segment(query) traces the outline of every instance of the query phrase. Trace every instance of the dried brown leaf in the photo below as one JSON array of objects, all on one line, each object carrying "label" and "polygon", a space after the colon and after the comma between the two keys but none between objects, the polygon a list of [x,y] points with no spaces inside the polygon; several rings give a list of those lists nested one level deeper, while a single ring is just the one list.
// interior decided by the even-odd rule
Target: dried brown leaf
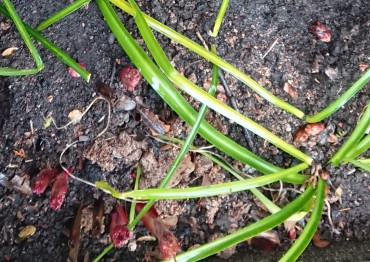
[{"label": "dried brown leaf", "polygon": [[70,231],[70,236],[69,234],[70,240],[70,248],[68,257],[70,261],[75,262],[77,262],[79,248],[80,242],[80,231],[81,223],[82,211],[84,207],[82,204],[80,204],[72,227]]},{"label": "dried brown leaf", "polygon": [[32,195],[32,192],[29,179],[27,177],[23,177],[18,175],[15,175],[10,181],[12,188],[13,189],[23,194],[28,195]]},{"label": "dried brown leaf", "polygon": [[94,204],[93,215],[93,225],[92,232],[93,236],[98,237],[96,236],[100,235],[103,223],[104,205],[104,200],[101,198],[97,199]]},{"label": "dried brown leaf", "polygon": [[325,240],[321,239],[320,234],[318,231],[316,231],[312,239],[314,245],[320,248],[324,248],[330,245],[331,241],[329,240]]},{"label": "dried brown leaf", "polygon": [[277,231],[273,230],[269,230],[262,233],[246,241],[253,247],[259,250],[266,251],[264,252],[270,251],[274,249],[281,244]]}]

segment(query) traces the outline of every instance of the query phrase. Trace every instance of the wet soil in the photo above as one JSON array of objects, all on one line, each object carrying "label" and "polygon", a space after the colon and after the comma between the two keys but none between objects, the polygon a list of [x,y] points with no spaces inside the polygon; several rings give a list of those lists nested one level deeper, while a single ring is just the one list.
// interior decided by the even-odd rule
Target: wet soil
[{"label": "wet soil", "polygon": [[[144,80],[132,94],[120,86],[117,72],[111,78],[113,67],[117,71],[130,62],[111,34],[94,2],[87,7],[83,8],[45,30],[43,34],[76,59],[84,63],[92,74],[91,82],[87,83],[68,74],[65,65],[38,44],[45,66],[43,71],[34,76],[0,78],[0,171],[9,180],[19,176],[27,181],[33,179],[41,168],[58,165],[60,154],[67,144],[79,139],[83,141],[67,151],[62,161],[67,165],[74,167],[78,176],[90,181],[104,180],[121,190],[128,190],[133,184],[132,172],[138,159],[149,159],[147,168],[143,173],[142,187],[157,186],[177,151],[173,148],[163,150],[163,145],[146,136],[152,132],[141,120],[139,106],[159,115],[171,112]],[[367,1],[270,1],[231,1],[219,35],[215,42],[220,56],[255,79],[268,90],[296,106],[307,114],[318,112],[337,98],[363,73],[361,69],[370,63],[369,33],[370,29],[370,8]],[[101,196],[105,199],[106,229],[97,239],[87,230],[81,237],[79,260],[96,257],[109,243],[108,235],[109,213],[117,201],[109,196],[78,181],[70,180],[67,196],[60,210],[55,211],[48,207],[50,191],[39,196],[26,194],[0,186],[0,260],[23,261],[65,261],[68,255],[69,240],[64,231],[70,226],[80,204],[91,204]],[[244,192],[228,196],[208,198],[202,200],[164,201],[156,204],[160,215],[169,221],[184,250],[196,244],[202,244],[216,234],[227,234],[265,216],[266,212],[250,193]],[[320,232],[333,242],[331,248],[340,250],[343,242],[349,240],[364,241],[370,239],[370,181],[369,174],[350,165],[342,165],[331,170],[329,183],[332,194],[340,187],[343,191],[340,200],[336,199],[330,206],[335,230],[330,227],[326,209],[320,224]],[[220,1],[155,1],[140,1],[145,12],[202,45],[198,32],[208,43],[212,41],[208,35],[213,26]],[[368,100],[370,91],[368,84],[339,111],[324,121],[326,132],[321,136],[311,138],[306,144],[299,146],[301,150],[310,154],[317,162],[325,163],[353,130]],[[225,75],[241,112],[270,130],[285,140],[292,143],[296,131],[303,125],[303,121],[271,105],[234,78]],[[112,103],[126,95],[135,101],[141,101],[134,110],[126,111],[114,106],[109,130],[98,140],[91,141],[105,126],[108,111],[106,103],[98,101],[78,124],[59,130],[52,125],[44,129],[45,116],[51,114],[60,127],[68,122],[68,114],[75,109],[84,110],[97,94],[96,84],[101,82],[110,85],[115,91]],[[211,77],[211,68],[208,62],[161,35],[155,34],[175,67],[201,86],[206,85]],[[0,15],[0,51],[13,46],[20,48],[13,55],[0,57],[0,65],[19,68],[32,67],[33,63],[13,24]],[[231,175],[191,152],[194,172],[188,172],[186,180],[176,182],[177,186],[198,185],[202,183],[217,183],[231,180]],[[65,1],[12,1],[23,20],[34,28],[41,21],[70,2]],[[265,159],[279,166],[285,167],[294,163],[291,157],[253,135],[254,146],[252,150]],[[124,248],[111,251],[105,257],[106,262],[124,257],[127,261],[142,261],[157,244],[156,242],[138,242],[134,253]],[[243,146],[247,145],[241,128],[228,122],[218,114],[211,113],[206,116],[216,127]],[[326,25],[332,34],[332,40],[329,44],[318,41],[307,29],[318,20]],[[176,119],[167,123],[171,127],[168,135],[184,138],[189,130],[187,125]],[[15,242],[19,232],[27,225],[36,226],[36,233],[20,243]],[[142,41],[131,17],[121,12],[120,17],[137,40]],[[125,154],[129,147],[117,149],[122,137],[135,144],[135,154]],[[281,250],[287,249],[291,243],[283,229],[278,228],[282,244]],[[254,253],[244,242],[235,249],[241,254]],[[366,248],[352,254],[353,260],[365,258]],[[140,224],[135,232],[137,237],[149,234]],[[287,83],[296,90],[293,96],[283,89]],[[331,134],[339,134],[337,143],[327,142]],[[25,157],[16,156],[13,150],[25,150]],[[288,189],[280,204],[293,196]],[[274,261],[275,256],[256,252]],[[248,168],[234,162],[237,167],[248,172]],[[79,171],[79,159],[84,159],[84,165]],[[196,145],[206,145],[202,139],[198,139]],[[266,195],[273,197],[277,195],[266,190]],[[262,58],[275,41],[276,45]],[[221,89],[217,94],[219,98],[224,97]]]}]

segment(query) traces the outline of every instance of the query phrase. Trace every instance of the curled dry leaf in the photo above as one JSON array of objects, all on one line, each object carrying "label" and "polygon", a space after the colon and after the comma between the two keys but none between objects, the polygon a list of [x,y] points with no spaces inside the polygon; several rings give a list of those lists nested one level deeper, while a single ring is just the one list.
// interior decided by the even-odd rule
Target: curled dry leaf
[{"label": "curled dry leaf", "polygon": [[12,54],[17,50],[19,49],[16,47],[11,47],[6,49],[2,52],[2,56],[8,56]]},{"label": "curled dry leaf", "polygon": [[[72,77],[77,78],[81,76],[73,69],[74,68],[68,67],[67,71]],[[78,64],[84,69],[86,69],[86,68],[85,64],[81,63]]]},{"label": "curled dry leaf", "polygon": [[20,232],[17,237],[16,242],[19,243],[29,237],[33,235],[36,231],[36,227],[32,226],[33,225],[29,225],[25,227],[24,227]]},{"label": "curled dry leaf", "polygon": [[141,75],[139,70],[134,68],[130,66],[125,66],[119,73],[119,75],[121,82],[125,88],[129,91],[133,92],[140,81],[142,76]]},{"label": "curled dry leaf", "polygon": [[269,230],[262,233],[252,238],[247,240],[248,244],[255,248],[259,250],[266,251],[270,251],[274,249],[281,244],[277,231],[273,230]]},{"label": "curled dry leaf", "polygon": [[77,109],[76,109],[72,111],[68,114],[68,117],[73,123],[74,124],[78,123],[78,121],[79,123],[82,117],[82,115],[81,111],[80,111]]},{"label": "curled dry leaf", "polygon": [[162,121],[159,120],[159,117],[147,109],[142,109],[139,111],[142,118],[143,123],[149,127],[152,132],[153,135],[164,134],[169,131],[169,126],[163,124]]},{"label": "curled dry leaf", "polygon": [[312,239],[313,242],[315,246],[316,246],[320,248],[324,248],[330,245],[331,241],[329,240],[325,240],[321,239],[320,234],[318,231],[316,231]]},{"label": "curled dry leaf", "polygon": [[312,34],[316,36],[317,39],[323,42],[330,42],[331,40],[331,34],[327,27],[323,25],[322,25],[320,21],[317,21],[316,24],[309,26],[309,29]]}]

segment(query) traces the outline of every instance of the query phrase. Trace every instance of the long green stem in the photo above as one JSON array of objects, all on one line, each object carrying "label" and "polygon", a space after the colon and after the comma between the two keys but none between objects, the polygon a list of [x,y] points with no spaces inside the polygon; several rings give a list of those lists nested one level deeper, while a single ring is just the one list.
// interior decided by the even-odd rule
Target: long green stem
[{"label": "long green stem", "polygon": [[317,194],[314,208],[311,216],[309,221],[302,232],[299,238],[295,241],[293,245],[288,251],[281,259],[280,262],[288,262],[295,261],[303,252],[308,245],[316,231],[319,224],[323,209],[324,202],[325,196],[325,191],[326,185],[324,180],[320,179],[318,185]]},{"label": "long green stem", "polygon": [[[88,71],[84,69],[66,53],[42,35],[37,31],[33,29],[25,23],[24,26],[30,35],[44,46],[56,56],[64,63],[68,66],[74,69],[77,73],[81,75],[81,77],[87,81],[89,81],[91,75]],[[11,19],[11,18],[5,8],[0,5],[0,12],[8,18]]]},{"label": "long green stem", "polygon": [[[178,33],[174,30],[162,24],[149,16],[144,15],[146,22],[155,30],[165,35],[174,41],[179,43],[184,46],[193,51],[207,60],[223,69],[225,71],[233,75],[238,79],[248,86],[262,97],[271,103],[291,113],[300,118],[304,118],[304,113],[295,107],[284,101],[275,96],[271,93],[266,90],[250,77],[245,74],[218,56],[207,50],[198,44],[191,40]],[[135,12],[131,6],[127,2],[120,0],[110,0],[112,3],[124,11],[131,15],[135,15]]]},{"label": "long green stem", "polygon": [[346,160],[345,158],[345,160],[362,169],[368,172],[370,172],[370,164],[365,162],[352,159],[351,159]]},{"label": "long green stem", "polygon": [[221,24],[226,12],[228,6],[229,0],[223,0],[219,11],[215,22],[212,34],[212,37],[216,37],[218,34]]},{"label": "long green stem", "polygon": [[135,1],[130,0],[131,5],[136,12],[134,18],[146,44],[154,59],[169,79],[184,91],[202,103],[213,109],[224,116],[246,128],[295,157],[306,163],[311,164],[313,160],[308,156],[272,133],[247,117],[241,114],[208,94],[185,77],[178,72],[172,65],[155,38]]},{"label": "long green stem", "polygon": [[206,257],[210,256],[235,245],[250,238],[270,229],[271,229],[282,223],[295,213],[301,210],[304,205],[312,199],[315,190],[311,186],[305,190],[305,192],[278,212],[263,219],[246,227],[231,234],[188,251],[176,256],[176,262],[183,262],[198,261]]},{"label": "long green stem", "polygon": [[91,1],[92,0],[78,0],[69,5],[67,7],[60,10],[55,13],[48,18],[43,21],[37,26],[36,30],[39,31],[43,30],[44,29],[58,21],[63,18],[75,11],[87,3]]},{"label": "long green stem", "polygon": [[346,154],[345,158],[348,159],[354,159],[370,148],[370,134],[368,134],[359,142],[355,148],[354,148],[347,154]]},{"label": "long green stem", "polygon": [[36,64],[36,68],[30,69],[18,69],[4,68],[0,68],[0,75],[5,75],[9,76],[16,75],[25,75],[32,74],[36,73],[40,71],[44,68],[44,65],[39,54],[30,37],[22,21],[18,15],[15,9],[10,0],[3,0],[4,5],[7,10],[10,17],[16,26],[23,40],[30,52]]},{"label": "long green stem", "polygon": [[306,121],[309,123],[314,123],[319,122],[329,116],[335,112],[353,97],[370,79],[370,69],[368,69],[365,74],[360,77],[350,88],[335,101],[327,107],[318,113],[310,116],[306,116]]},{"label": "long green stem", "polygon": [[108,252],[114,248],[114,244],[112,242],[110,245],[103,250],[103,252],[98,255],[93,261],[93,262],[97,262],[101,260],[99,259],[102,259]]},{"label": "long green stem", "polygon": [[[120,20],[107,0],[98,0],[97,3],[109,26],[120,44],[136,67],[141,68],[141,74],[172,109],[186,122],[190,125],[193,125],[196,119],[197,113],[173,86],[171,82],[166,77],[161,70],[160,71],[149,57],[131,36]],[[282,169],[271,164],[252,153],[224,135],[219,132],[205,121],[203,121],[199,130],[199,134],[205,138],[209,142],[216,147],[223,151],[231,157],[240,161],[260,171],[265,174],[276,172]]]},{"label": "long green stem", "polygon": [[120,199],[150,200],[152,199],[156,200],[171,199],[185,199],[205,197],[235,193],[266,185],[277,181],[290,174],[299,172],[308,167],[304,162],[299,165],[271,174],[248,179],[241,181],[237,181],[213,185],[193,187],[181,189],[148,189],[125,192],[119,192],[114,189],[105,181],[96,182],[95,184],[97,188],[101,189],[110,194],[114,197]]},{"label": "long green stem", "polygon": [[344,158],[346,154],[348,154],[352,148],[356,146],[357,144],[362,138],[370,124],[370,108],[369,103],[364,113],[356,127],[348,139],[337,152],[330,160],[329,163],[333,163],[334,166],[338,165]]},{"label": "long green stem", "polygon": [[[198,132],[201,123],[208,109],[206,105],[202,105],[197,118],[194,124],[179,152],[176,158],[173,162],[169,170],[168,171],[166,176],[161,183],[159,187],[161,189],[166,187],[173,177],[181,162],[185,156],[189,149]],[[141,219],[148,211],[152,207],[156,200],[154,199],[148,202],[142,209],[133,221],[127,226],[130,231]],[[213,96],[216,92],[218,81],[218,67],[215,65],[213,65],[213,73],[212,82],[211,86],[209,90],[209,94]],[[215,48],[216,47],[212,46],[213,51],[216,52]]]}]

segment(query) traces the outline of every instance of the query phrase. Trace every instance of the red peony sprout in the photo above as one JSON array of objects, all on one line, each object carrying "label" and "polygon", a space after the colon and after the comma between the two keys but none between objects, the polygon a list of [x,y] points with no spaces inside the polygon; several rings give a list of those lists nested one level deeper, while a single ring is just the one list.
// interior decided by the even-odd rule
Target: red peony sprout
[{"label": "red peony sprout", "polygon": [[[175,257],[178,252],[180,252],[180,244],[175,235],[167,228],[159,217],[155,209],[152,206],[147,213],[143,216],[142,221],[145,227],[158,239],[159,243],[160,259],[170,259]],[[146,204],[140,203],[136,203],[136,212],[139,213]]]},{"label": "red peony sprout", "polygon": [[56,175],[57,173],[57,169],[42,169],[38,174],[31,187],[32,188],[32,192],[36,194],[41,194],[45,191],[46,187],[50,184]]},{"label": "red peony sprout", "polygon": [[[63,202],[67,191],[69,174],[68,175],[65,171],[56,176],[56,177],[53,183],[51,193],[50,203],[50,207],[56,210],[60,209],[61,206]],[[67,170],[70,172],[73,170],[69,169]]]},{"label": "red peony sprout", "polygon": [[139,70],[134,68],[130,66],[125,66],[119,73],[119,75],[121,82],[125,88],[132,92],[138,84],[141,79],[141,75]]},{"label": "red peony sprout", "polygon": [[112,214],[112,218],[110,226],[110,234],[111,240],[113,243],[115,247],[121,247],[125,244],[126,244],[128,239],[130,236],[130,234],[126,226],[127,226],[128,222],[128,217],[126,211],[123,207],[122,205],[118,205],[115,209]]},{"label": "red peony sprout", "polygon": [[[74,68],[69,67],[68,66],[68,70],[67,70],[68,72],[72,77],[77,78],[81,76],[73,69]],[[86,69],[86,68],[85,64],[81,63],[78,64],[84,69]]]},{"label": "red peony sprout", "polygon": [[331,34],[327,27],[321,24],[321,22],[317,21],[315,25],[313,25],[309,26],[309,29],[312,34],[315,35],[318,40],[325,42],[330,42],[331,40]]}]

